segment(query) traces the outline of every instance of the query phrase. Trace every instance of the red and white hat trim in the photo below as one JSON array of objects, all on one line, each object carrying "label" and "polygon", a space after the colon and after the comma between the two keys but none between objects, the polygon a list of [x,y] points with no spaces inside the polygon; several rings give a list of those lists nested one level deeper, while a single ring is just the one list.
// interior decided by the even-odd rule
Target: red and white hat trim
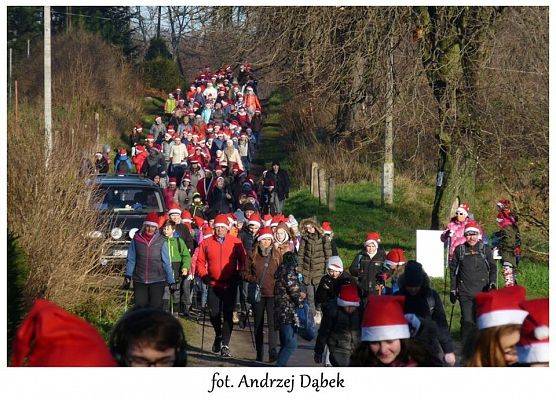
[{"label": "red and white hat trim", "polygon": [[365,246],[367,246],[374,243],[375,247],[378,247],[378,242],[375,240],[366,240],[364,243]]},{"label": "red and white hat trim", "polygon": [[257,241],[260,241],[264,239],[271,239],[273,238],[272,234],[268,233],[263,233],[265,234],[262,234],[257,237]]},{"label": "red and white hat trim", "polygon": [[482,314],[477,319],[477,325],[480,330],[498,326],[513,324],[521,325],[525,319],[529,312],[522,310],[510,309],[508,310],[498,310]]},{"label": "red and white hat trim", "polygon": [[410,333],[408,324],[401,324],[399,325],[391,325],[377,326],[363,327],[361,334],[361,341],[368,341],[373,342],[385,340],[405,339],[410,337]]},{"label": "red and white hat trim", "polygon": [[259,221],[255,220],[249,220],[248,225],[255,225],[260,228],[261,227],[261,223]]},{"label": "red and white hat trim", "polygon": [[337,299],[337,305],[341,307],[346,307],[350,306],[359,307],[360,303],[361,302],[350,301],[344,300],[339,297]]},{"label": "red and white hat trim", "polygon": [[476,227],[472,226],[471,227],[467,227],[464,229],[464,233],[473,232],[478,233],[476,234],[480,234],[480,230]]},{"label": "red and white hat trim", "polygon": [[[171,208],[170,210],[169,208],[168,215],[175,214],[180,214],[181,216],[182,211],[180,209],[176,208]],[[188,221],[191,222],[191,221],[192,220]]]},{"label": "red and white hat trim", "polygon": [[145,220],[143,223],[143,225],[153,226],[157,228],[159,227],[158,223],[156,222]]},{"label": "red and white hat trim", "polygon": [[219,227],[224,227],[228,229],[229,229],[229,225],[225,223],[221,222],[217,222],[219,223],[214,223],[214,228]]}]

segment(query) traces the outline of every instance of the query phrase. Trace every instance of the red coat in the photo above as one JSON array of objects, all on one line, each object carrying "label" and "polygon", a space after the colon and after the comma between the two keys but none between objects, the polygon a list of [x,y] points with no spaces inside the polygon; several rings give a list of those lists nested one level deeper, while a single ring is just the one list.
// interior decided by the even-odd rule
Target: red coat
[{"label": "red coat", "polygon": [[137,173],[139,173],[140,172],[144,161],[147,157],[148,156],[148,152],[146,151],[142,151],[144,152],[139,153],[132,157],[132,161],[135,166]]},{"label": "red coat", "polygon": [[209,284],[214,287],[223,288],[227,288],[232,281],[239,278],[239,271],[244,269],[246,262],[247,256],[241,240],[230,235],[226,235],[223,243],[219,243],[215,234],[202,242],[199,248],[198,256],[196,262],[196,273],[202,280],[207,274],[210,278]]}]

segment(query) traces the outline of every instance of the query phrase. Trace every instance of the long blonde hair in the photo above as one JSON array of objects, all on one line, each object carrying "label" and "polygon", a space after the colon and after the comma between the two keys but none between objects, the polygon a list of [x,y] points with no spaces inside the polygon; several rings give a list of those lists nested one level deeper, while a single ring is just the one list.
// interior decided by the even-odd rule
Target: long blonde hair
[{"label": "long blonde hair", "polygon": [[500,343],[500,338],[504,335],[510,334],[517,330],[518,332],[521,326],[516,324],[512,324],[508,325],[498,326],[480,330],[476,341],[474,353],[466,366],[473,367],[506,367],[507,365],[504,356],[504,351]]}]

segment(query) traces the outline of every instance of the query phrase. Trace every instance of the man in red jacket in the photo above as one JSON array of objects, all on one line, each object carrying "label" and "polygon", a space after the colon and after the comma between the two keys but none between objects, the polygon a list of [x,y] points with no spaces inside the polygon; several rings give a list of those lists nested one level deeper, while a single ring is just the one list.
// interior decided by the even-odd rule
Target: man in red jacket
[{"label": "man in red jacket", "polygon": [[211,323],[215,332],[215,339],[212,349],[214,353],[220,352],[223,357],[230,357],[229,344],[233,327],[233,311],[237,286],[239,282],[239,271],[243,269],[246,262],[246,253],[241,240],[228,234],[229,228],[229,222],[226,215],[219,214],[214,220],[214,235],[208,238],[201,243],[196,263],[197,274],[208,286],[208,304]]}]

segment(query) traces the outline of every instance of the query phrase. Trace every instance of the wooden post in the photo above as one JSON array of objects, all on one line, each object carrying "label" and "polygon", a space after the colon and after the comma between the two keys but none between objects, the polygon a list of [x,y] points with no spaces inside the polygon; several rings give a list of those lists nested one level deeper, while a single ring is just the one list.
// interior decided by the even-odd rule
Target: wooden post
[{"label": "wooden post", "polygon": [[31,58],[30,57],[30,39],[27,39],[27,59]]},{"label": "wooden post", "polygon": [[336,210],[335,203],[335,182],[334,178],[330,177],[328,181],[328,208],[331,212]]},{"label": "wooden post", "polygon": [[15,80],[15,115],[16,127],[18,123],[18,82],[19,81]]},{"label": "wooden post", "polygon": [[13,49],[11,48],[9,48],[9,73],[8,71],[9,77],[9,90],[8,103],[11,107],[12,103],[12,55]]},{"label": "wooden post", "polygon": [[382,204],[393,204],[394,180],[393,145],[393,110],[394,84],[393,49],[393,39],[390,34],[388,53],[389,64],[387,74],[388,83],[387,98],[386,130],[385,135],[385,152],[382,175],[382,185],[381,200]]},{"label": "wooden post", "polygon": [[100,125],[99,114],[97,113],[95,113],[95,127],[96,143],[96,147],[98,148],[100,141]]},{"label": "wooden post", "polygon": [[318,169],[318,188],[319,200],[319,204],[323,205],[326,204],[327,192],[326,170],[322,167]]},{"label": "wooden post", "polygon": [[312,162],[311,167],[311,193],[314,197],[318,197],[319,196],[318,181],[318,163],[314,162]]},{"label": "wooden post", "polygon": [[51,11],[50,6],[44,6],[44,108],[46,147],[45,167],[48,171],[48,166],[52,151],[53,146],[52,142],[52,111],[51,107],[52,103],[51,90]]}]

